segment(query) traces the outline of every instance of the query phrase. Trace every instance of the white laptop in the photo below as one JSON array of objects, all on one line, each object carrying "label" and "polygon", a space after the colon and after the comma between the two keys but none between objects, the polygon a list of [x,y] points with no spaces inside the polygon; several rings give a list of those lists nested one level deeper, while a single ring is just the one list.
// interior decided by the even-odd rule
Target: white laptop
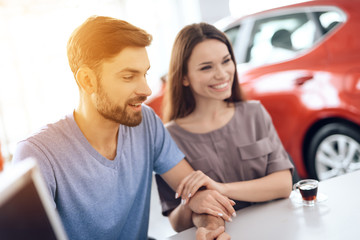
[{"label": "white laptop", "polygon": [[55,239],[68,240],[59,216],[53,204],[44,181],[37,166],[35,161],[31,159],[27,159],[23,161],[7,167],[0,174],[0,239],[20,240],[25,239]]}]

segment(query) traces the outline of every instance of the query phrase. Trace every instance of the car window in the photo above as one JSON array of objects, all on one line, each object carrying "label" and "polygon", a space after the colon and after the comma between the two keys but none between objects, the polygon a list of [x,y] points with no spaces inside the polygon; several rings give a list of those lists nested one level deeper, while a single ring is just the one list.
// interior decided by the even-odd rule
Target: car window
[{"label": "car window", "polygon": [[236,50],[241,46],[236,45],[238,44],[237,41],[236,41],[239,36],[240,25],[238,25],[224,31],[232,45],[234,50],[235,59],[236,59],[238,63],[240,58],[241,60],[241,52]]},{"label": "car window", "polygon": [[227,36],[232,45],[234,45],[235,41],[239,31],[240,27],[240,25],[233,27],[225,31],[225,33]]},{"label": "car window", "polygon": [[319,22],[322,28],[323,34],[326,34],[332,31],[341,23],[345,21],[345,15],[337,11],[323,11],[319,12],[315,12],[315,15]]},{"label": "car window", "polygon": [[306,13],[293,13],[295,14],[290,14],[267,18],[260,19],[255,22],[249,44],[247,54],[246,61],[253,66],[257,66],[265,64],[273,63],[287,60],[295,57],[303,51],[312,47],[314,43],[317,39],[315,23],[310,19]]}]

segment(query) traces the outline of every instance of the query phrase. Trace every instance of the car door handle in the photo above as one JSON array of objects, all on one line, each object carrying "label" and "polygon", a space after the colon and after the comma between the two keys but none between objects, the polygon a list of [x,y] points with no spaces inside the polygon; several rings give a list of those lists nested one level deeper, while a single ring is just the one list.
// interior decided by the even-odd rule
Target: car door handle
[{"label": "car door handle", "polygon": [[306,82],[313,79],[313,75],[308,75],[300,77],[299,77],[295,79],[295,84],[300,86],[301,85],[302,85]]}]

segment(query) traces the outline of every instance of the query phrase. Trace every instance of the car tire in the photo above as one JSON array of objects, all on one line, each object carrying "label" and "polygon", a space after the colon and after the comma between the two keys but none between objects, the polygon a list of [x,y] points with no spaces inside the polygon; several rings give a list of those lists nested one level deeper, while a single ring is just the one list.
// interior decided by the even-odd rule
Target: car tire
[{"label": "car tire", "polygon": [[306,156],[307,158],[307,165],[309,177],[314,179],[323,180],[360,169],[360,133],[359,129],[349,124],[335,122],[337,123],[330,123],[321,127],[314,135],[311,139]]}]

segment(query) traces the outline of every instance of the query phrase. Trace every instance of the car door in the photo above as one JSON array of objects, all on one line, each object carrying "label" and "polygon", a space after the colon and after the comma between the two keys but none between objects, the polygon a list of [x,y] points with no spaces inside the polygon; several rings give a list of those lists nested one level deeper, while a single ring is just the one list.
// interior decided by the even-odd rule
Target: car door
[{"label": "car door", "polygon": [[[298,128],[296,119],[298,119],[303,112],[302,105],[302,88],[307,81],[313,81],[315,77],[320,75],[323,70],[327,68],[327,54],[326,49],[317,43],[321,36],[317,24],[307,10],[302,9],[270,12],[249,17],[252,20],[244,19],[242,23],[244,30],[240,31],[234,47],[236,52],[242,48],[238,61],[239,78],[243,89],[248,99],[259,99],[270,113],[273,119],[276,128],[285,145],[286,145],[291,136]],[[247,28],[247,36],[244,35]],[[247,27],[244,26],[246,22]]]}]

